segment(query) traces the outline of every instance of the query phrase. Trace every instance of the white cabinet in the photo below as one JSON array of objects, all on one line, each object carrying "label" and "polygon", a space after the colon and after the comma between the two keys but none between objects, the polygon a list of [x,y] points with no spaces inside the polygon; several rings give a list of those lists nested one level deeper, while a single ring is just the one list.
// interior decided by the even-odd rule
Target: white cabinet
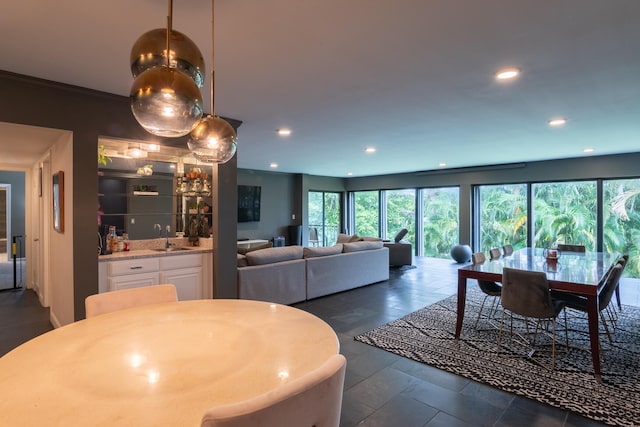
[{"label": "white cabinet", "polygon": [[188,254],[190,255],[169,256],[160,258],[160,279],[161,283],[170,283],[176,286],[179,300],[203,299],[203,262],[204,254]]},{"label": "white cabinet", "polygon": [[107,279],[108,290],[118,290],[159,284],[159,263],[157,258],[144,258],[142,259],[133,259],[109,262],[107,266]]},{"label": "white cabinet", "polygon": [[170,283],[176,285],[179,301],[188,300],[202,299],[203,278],[202,267],[192,268],[171,270],[165,271],[160,273],[160,283]]},{"label": "white cabinet", "polygon": [[170,255],[162,254],[154,257],[125,259],[108,261],[99,263],[99,292],[102,292],[168,283],[176,285],[179,300],[192,300],[212,297],[211,283],[212,279],[212,252],[200,252],[199,253]]}]

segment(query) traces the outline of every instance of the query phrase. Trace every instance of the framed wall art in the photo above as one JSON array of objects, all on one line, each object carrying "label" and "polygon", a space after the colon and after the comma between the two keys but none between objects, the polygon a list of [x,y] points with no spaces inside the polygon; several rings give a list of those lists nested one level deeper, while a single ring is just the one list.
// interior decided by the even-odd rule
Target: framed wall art
[{"label": "framed wall art", "polygon": [[53,175],[53,190],[52,194],[53,204],[53,226],[56,231],[63,233],[64,231],[64,175],[63,171],[59,171]]}]

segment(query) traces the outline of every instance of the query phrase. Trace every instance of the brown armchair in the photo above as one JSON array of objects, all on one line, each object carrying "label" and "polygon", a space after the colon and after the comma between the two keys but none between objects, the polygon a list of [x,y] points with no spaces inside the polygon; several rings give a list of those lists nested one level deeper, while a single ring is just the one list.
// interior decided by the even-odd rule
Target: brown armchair
[{"label": "brown armchair", "polygon": [[396,235],[392,241],[384,241],[383,245],[389,249],[389,266],[397,266],[412,265],[412,258],[413,252],[412,245],[410,242],[403,240],[403,239],[409,231],[403,227]]}]

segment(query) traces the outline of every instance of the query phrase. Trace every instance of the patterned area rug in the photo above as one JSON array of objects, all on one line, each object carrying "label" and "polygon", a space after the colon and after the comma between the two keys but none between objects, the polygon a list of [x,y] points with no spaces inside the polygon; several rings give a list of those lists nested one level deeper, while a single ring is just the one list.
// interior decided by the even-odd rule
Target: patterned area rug
[{"label": "patterned area rug", "polygon": [[[609,345],[607,337],[601,334],[603,383],[598,383],[593,374],[585,316],[575,311],[567,310],[569,349],[564,344],[564,324],[561,313],[558,333],[562,345],[557,345],[555,371],[550,371],[528,357],[529,347],[525,348],[506,333],[503,337],[502,351],[497,352],[498,330],[490,325],[490,320],[481,319],[477,331],[474,326],[483,296],[478,290],[468,289],[463,330],[459,341],[454,340],[456,317],[456,295],[382,326],[355,337],[359,341],[505,391],[536,400],[611,425],[640,425],[640,313],[640,308],[625,305],[619,314],[613,345]],[[550,359],[549,340],[538,336],[536,357],[546,364]]]}]

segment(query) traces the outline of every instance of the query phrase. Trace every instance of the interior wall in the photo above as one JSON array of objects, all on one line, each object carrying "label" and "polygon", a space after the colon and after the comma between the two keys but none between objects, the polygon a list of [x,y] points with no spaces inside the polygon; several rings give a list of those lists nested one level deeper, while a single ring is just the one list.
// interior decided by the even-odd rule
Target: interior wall
[{"label": "interior wall", "polygon": [[[74,210],[73,201],[74,197],[73,151],[73,141],[70,134],[55,144],[51,149],[51,170],[49,176],[43,176],[43,185],[47,192],[51,191],[53,175],[61,170],[64,174],[64,191],[63,195],[64,207],[64,216],[63,221],[64,229],[62,233],[55,231],[51,225],[51,230],[45,230],[50,236],[49,256],[50,276],[49,286],[51,286],[50,316],[53,324],[57,327],[71,323],[75,320],[74,299],[74,260],[73,256],[74,236]],[[52,210],[52,203],[48,207]],[[93,254],[97,256],[95,249]],[[50,202],[53,199],[47,198]]]},{"label": "interior wall", "polygon": [[[74,321],[85,318],[84,298],[98,292],[98,265],[96,245],[97,220],[96,211],[98,186],[97,173],[97,148],[99,136],[129,139],[185,147],[187,138],[160,138],[148,133],[135,121],[130,109],[128,97],[120,96],[17,74],[0,70],[0,90],[4,102],[0,103],[0,122],[11,123],[65,130],[73,133],[73,142],[69,160],[72,164],[74,178],[72,182],[73,190],[70,194],[74,197],[68,205],[73,207],[73,215],[67,227],[73,229],[72,250],[65,255],[72,261],[72,271],[69,275],[74,278],[73,289]],[[235,235],[233,241],[226,239],[219,243],[214,255],[214,269],[215,259],[222,252],[235,257],[236,248]],[[231,226],[225,222],[223,229],[229,229],[235,234],[235,217]],[[219,200],[214,200],[214,210],[218,208]],[[226,175],[232,166],[225,166]],[[237,188],[233,181],[233,192]]]},{"label": "interior wall", "polygon": [[296,182],[296,178],[294,174],[260,171],[244,169],[237,169],[237,185],[261,186],[261,203],[260,221],[237,223],[237,239],[262,239],[269,240],[282,235],[288,243],[288,225],[297,225],[297,218],[291,218],[297,211],[294,202]]}]

